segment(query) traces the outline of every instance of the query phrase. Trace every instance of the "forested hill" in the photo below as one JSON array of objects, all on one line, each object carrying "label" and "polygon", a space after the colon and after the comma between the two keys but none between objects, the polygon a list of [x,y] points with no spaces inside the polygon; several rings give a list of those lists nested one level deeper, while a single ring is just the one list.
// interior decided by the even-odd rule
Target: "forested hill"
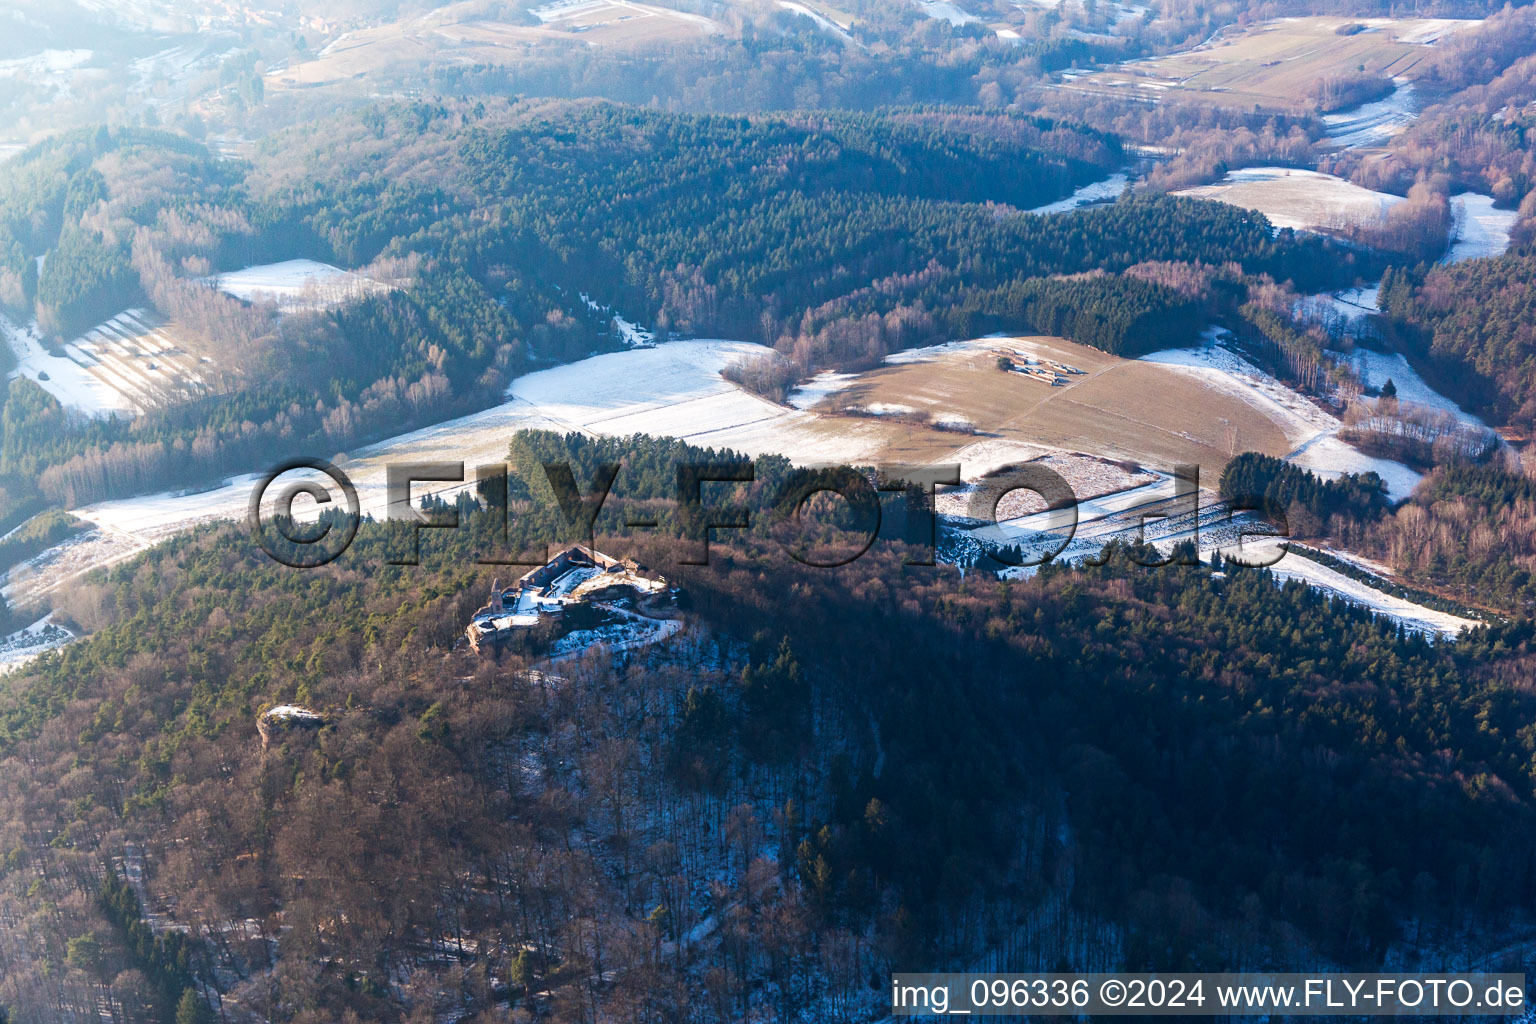
[{"label": "forested hill", "polygon": [[[617,345],[612,313],[675,335],[756,339],[774,345],[789,373],[873,362],[892,350],[1001,330],[1056,332],[1123,355],[1187,342],[1204,325],[1202,308],[1166,284],[1121,273],[1145,262],[1203,262],[1247,280],[1264,274],[1307,290],[1352,282],[1375,257],[1316,237],[1274,231],[1264,217],[1221,204],[1162,197],[1127,197],[1107,206],[1051,217],[1022,212],[1121,165],[1115,139],[1077,125],[1015,115],[919,109],[864,115],[690,116],[606,104],[491,100],[380,105],[267,140],[252,163],[214,160],[202,147],[171,134],[138,129],[71,133],[43,144],[0,167],[0,303],[60,339],[135,302],[151,305],[213,359],[219,393],[126,422],[72,424],[42,397],[23,394],[7,413],[0,471],[39,481],[47,498],[63,506],[249,471],[274,448],[333,451],[496,402],[516,375]],[[364,270],[389,287],[338,307],[290,315],[215,292],[202,278],[250,264],[304,256]]]},{"label": "forested hill", "polygon": [[1404,346],[1428,363],[1435,382],[1468,408],[1528,431],[1536,426],[1536,247],[1525,245],[1495,258],[1475,260],[1418,273],[1404,269],[1390,272],[1383,278],[1380,301],[1392,319]]},{"label": "forested hill", "polygon": [[[479,661],[449,651],[454,636],[503,568],[474,564],[499,534],[500,520],[465,507],[466,529],[424,535],[422,567],[387,566],[385,527],[369,525],[339,563],[309,572],[274,566],[231,526],[164,544],[80,595],[97,634],[16,674],[0,700],[0,770],[17,785],[0,810],[0,957],[7,964],[3,997],[19,1010],[127,999],[137,971],[166,997],[191,974],[222,999],[279,1022],[408,1021],[426,1006],[546,1005],[599,1007],[599,1019],[663,997],[682,1019],[748,1019],[753,1011],[828,1020],[891,969],[958,968],[990,950],[1019,968],[1199,970],[1441,964],[1447,950],[1498,945],[1536,894],[1532,749],[1529,624],[1434,646],[1363,610],[1260,571],[1110,564],[1006,583],[901,565],[903,551],[885,544],[841,570],[812,570],[752,536],[719,540],[709,567],[683,567],[671,542],[601,538],[605,550],[636,554],[686,587],[688,629],[648,653],[570,661],[530,674],[519,653]],[[180,962],[135,937],[135,908],[105,873],[129,853],[144,857],[150,908],[189,928]],[[291,700],[324,711],[330,726],[262,749],[253,722],[261,707]],[[626,441],[639,465],[723,455],[637,438]]]},{"label": "forested hill", "polygon": [[697,117],[610,105],[544,102],[496,108],[414,104],[375,110],[317,132],[294,133],[275,141],[252,178],[259,194],[305,202],[315,229],[344,261],[364,261],[378,252],[431,251],[485,279],[534,271],[666,332],[775,340],[813,335],[832,322],[859,323],[835,339],[815,338],[821,361],[836,362],[968,331],[1007,312],[997,290],[1033,277],[1125,268],[1146,260],[1229,262],[1310,289],[1353,278],[1367,257],[1313,238],[1275,237],[1265,218],[1232,207],[1182,200],[1144,199],[1052,218],[1020,213],[1120,164],[1118,145],[1095,131],[1042,119],[934,110],[861,116]]}]

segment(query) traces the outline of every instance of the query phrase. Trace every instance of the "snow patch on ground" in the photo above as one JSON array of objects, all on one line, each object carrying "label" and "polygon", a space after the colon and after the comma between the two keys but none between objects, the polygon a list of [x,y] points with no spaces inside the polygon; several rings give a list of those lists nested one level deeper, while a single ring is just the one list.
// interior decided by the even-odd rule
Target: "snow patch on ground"
[{"label": "snow patch on ground", "polygon": [[1404,356],[1398,353],[1384,353],[1362,348],[1357,348],[1344,358],[1356,369],[1366,387],[1379,388],[1389,379],[1394,383],[1399,401],[1428,407],[1454,416],[1463,423],[1480,428],[1487,426],[1479,418],[1465,411],[1453,401],[1435,390],[1413,369]]},{"label": "snow patch on ground", "polygon": [[1321,432],[1336,428],[1339,421],[1271,375],[1216,342],[1220,329],[1212,328],[1202,333],[1203,344],[1195,347],[1164,350],[1143,356],[1142,360],[1175,367],[1204,378],[1255,405],[1272,417],[1294,444],[1309,440]]},{"label": "snow patch on ground", "polygon": [[582,656],[597,647],[612,652],[635,649],[666,640],[682,630],[682,621],[673,619],[656,619],[610,606],[601,606],[611,613],[620,616],[620,620],[592,629],[572,631],[552,644],[549,652],[550,662],[556,663]]},{"label": "snow patch on ground", "polygon": [[976,480],[1005,467],[1029,461],[1050,454],[1052,449],[1007,439],[995,438],[974,442],[963,447],[953,457],[953,461],[961,466],[963,478],[967,480]]},{"label": "snow patch on ground", "polygon": [[[1028,465],[1045,467],[1061,476],[1079,502],[1110,500],[1112,495],[1127,494],[1163,479],[1158,473],[1130,468],[1089,455],[1061,452],[1013,441],[991,439],[970,444],[950,458],[960,466],[962,485],[940,486],[935,496],[935,512],[959,520],[984,520],[1002,523],[1027,523],[1038,514],[1048,517],[1058,514],[1046,511],[1043,497],[1027,489],[1004,490],[1012,485],[1007,475],[992,475],[1007,467]],[[1046,526],[1025,527],[1043,530]]]},{"label": "snow patch on ground", "polygon": [[953,3],[946,0],[919,0],[919,8],[927,17],[946,21],[955,26],[973,23],[978,23],[982,20],[963,10]]},{"label": "snow patch on ground", "polygon": [[[1279,580],[1296,579],[1315,588],[1339,595],[1358,605],[1393,619],[1418,632],[1445,637],[1454,637],[1463,630],[1477,627],[1480,623],[1451,613],[1429,608],[1400,597],[1390,595],[1290,550],[1269,569]],[[1252,541],[1245,549],[1256,553],[1266,562],[1278,548],[1280,541]]]},{"label": "snow patch on ground", "polygon": [[273,720],[319,723],[325,721],[323,716],[299,705],[287,704],[272,706],[261,717]]},{"label": "snow patch on ground", "polygon": [[580,297],[588,308],[596,312],[611,314],[611,324],[624,343],[632,347],[648,346],[654,343],[654,334],[614,312],[611,307],[599,304],[586,293],[581,293]]},{"label": "snow patch on ground", "polygon": [[1117,171],[1103,179],[1082,186],[1063,199],[1034,208],[1026,212],[1034,214],[1047,215],[1068,212],[1082,206],[1114,201],[1130,182],[1130,175],[1125,171]]},{"label": "snow patch on ground", "polygon": [[912,406],[896,403],[875,402],[861,407],[853,407],[854,410],[876,416],[894,416],[915,414],[917,410]]},{"label": "snow patch on ground", "polygon": [[527,12],[543,23],[550,23],[568,19],[584,13],[599,10],[609,5],[609,0],[562,0],[531,9]]},{"label": "snow patch on ground", "polygon": [[1297,304],[1293,312],[1296,316],[1312,319],[1326,326],[1339,326],[1345,334],[1361,331],[1366,318],[1378,313],[1379,283],[1328,293],[1320,293],[1303,297]]},{"label": "snow patch on ground", "polygon": [[[1433,45],[1450,34],[1479,26],[1485,23],[1483,19],[1430,18],[1417,20],[1410,28],[1397,33],[1396,38],[1402,42],[1426,45]],[[1374,25],[1381,24],[1391,26],[1395,23],[1389,19],[1370,19],[1365,23]]]},{"label": "snow patch on ground", "polygon": [[1405,129],[1417,115],[1418,108],[1412,83],[1405,78],[1398,77],[1393,79],[1396,88],[1393,93],[1379,100],[1366,103],[1346,111],[1324,115],[1323,120],[1328,129],[1327,140],[1343,148],[1365,148],[1385,145],[1391,138]]},{"label": "snow patch on ground", "polygon": [[1287,460],[1310,470],[1323,479],[1335,479],[1347,473],[1361,474],[1375,471],[1385,482],[1388,495],[1395,501],[1407,498],[1423,479],[1423,475],[1401,463],[1364,454],[1333,434],[1324,434],[1289,454]]},{"label": "snow patch on ground", "polygon": [[562,22],[610,11],[617,18],[630,18],[637,15],[666,17],[698,26],[707,33],[712,34],[720,31],[722,26],[708,17],[670,8],[630,2],[630,0],[558,0],[527,11],[545,25],[557,25]]},{"label": "snow patch on ground", "polygon": [[[1034,512],[980,527],[969,532],[975,540],[997,546],[1020,542],[1027,546],[1043,535],[1055,536],[1058,541],[1071,531],[1076,541],[1090,543],[1082,552],[1062,552],[1068,558],[1099,551],[1111,536],[1085,527],[1136,509],[1167,501],[1174,496],[1175,483],[1172,477],[1154,474],[1153,482],[1078,501],[1075,508],[1054,509]],[[1115,536],[1119,534],[1119,524],[1116,520]]]},{"label": "snow patch on ground", "polygon": [[826,398],[848,387],[858,379],[859,374],[834,371],[823,371],[795,388],[787,398],[787,403],[796,409],[809,410]]},{"label": "snow patch on ground", "polygon": [[12,568],[5,577],[0,592],[13,607],[29,605],[37,602],[60,585],[96,569],[107,567],[132,557],[147,549],[149,541],[124,532],[97,528],[76,533],[55,546]]},{"label": "snow patch on ground", "polygon": [[47,49],[26,57],[0,61],[0,79],[21,76],[31,78],[57,74],[79,67],[91,59],[94,53],[91,49]]},{"label": "snow patch on ground", "polygon": [[[993,347],[1000,335],[987,338],[947,342],[926,346],[906,349],[888,354],[883,361],[885,365],[895,365],[933,361],[946,355],[968,351],[980,347]],[[1027,346],[1029,342],[1022,342]]]},{"label": "snow patch on ground", "polygon": [[614,326],[625,343],[633,347],[652,344],[654,340],[654,335],[651,331],[644,329],[616,314],[613,319]]}]

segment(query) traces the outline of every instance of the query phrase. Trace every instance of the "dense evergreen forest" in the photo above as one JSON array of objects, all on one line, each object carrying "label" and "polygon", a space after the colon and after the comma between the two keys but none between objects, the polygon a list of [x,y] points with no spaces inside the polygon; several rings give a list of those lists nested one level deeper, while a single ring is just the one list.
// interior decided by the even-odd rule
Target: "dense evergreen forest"
[{"label": "dense evergreen forest", "polygon": [[[665,330],[803,343],[829,320],[874,314],[912,319],[930,313],[952,337],[966,325],[945,323],[949,308],[964,307],[968,296],[1033,277],[1125,268],[1147,259],[1227,262],[1311,289],[1360,271],[1357,254],[1286,233],[1275,240],[1262,218],[1230,208],[1171,200],[1131,201],[1066,217],[1010,216],[1114,166],[1121,157],[1110,139],[1063,124],[1009,115],[979,123],[974,114],[906,114],[877,119],[800,115],[784,123],[764,119],[682,118],[611,106],[536,108],[510,113],[512,123],[460,132],[450,110],[424,111],[423,142],[437,145],[444,131],[463,137],[458,167],[438,162],[435,182],[461,194],[467,204],[495,207],[515,196],[486,229],[451,221],[440,229],[446,251],[465,267],[489,267],[525,251],[570,275],[572,285]],[[865,347],[911,344],[883,327],[822,355],[827,363],[868,356]],[[366,154],[380,145],[364,136],[352,143]],[[1035,146],[1054,154],[1046,164],[1028,154]],[[399,146],[400,125],[391,119],[391,150]],[[998,159],[1017,169],[989,176]],[[987,311],[1006,319],[1007,307],[994,303]]]},{"label": "dense evergreen forest", "polygon": [[[245,1005],[277,1021],[418,1020],[464,999],[478,1013],[536,1001],[566,1017],[636,1012],[676,1020],[803,1012],[848,1019],[889,969],[961,966],[986,949],[1016,967],[1204,969],[1436,963],[1474,935],[1485,948],[1524,926],[1533,896],[1532,713],[1521,679],[1533,641],[1526,623],[1434,646],[1367,612],[1256,570],[1134,566],[1123,558],[1007,584],[902,564],[905,547],[889,540],[840,570],[814,570],[794,561],[762,530],[719,532],[709,566],[685,566],[676,516],[645,532],[599,537],[605,550],[634,552],[683,586],[686,630],[658,649],[526,669],[536,648],[480,660],[453,646],[500,567],[475,562],[501,545],[501,516],[464,500],[464,529],[423,533],[423,565],[389,566],[390,531],[368,523],[342,560],[311,572],[275,566],[235,527],[206,528],[77,587],[62,605],[97,633],[21,672],[0,699],[0,767],[9,779],[0,880],[0,997],[23,1015],[42,1004],[120,1009],[132,1001]],[[511,499],[516,544],[560,537],[562,516],[530,510],[543,459],[570,455],[582,490],[611,458],[626,466],[614,499],[665,512],[673,459],[740,459],[642,438],[598,444],[534,433],[518,439]],[[329,724],[262,748],[253,725],[260,709],[290,700],[322,711]],[[162,952],[135,925],[138,913],[168,914],[189,928],[185,946]],[[771,463],[762,479],[709,499],[764,508],[781,476]]]},{"label": "dense evergreen forest", "polygon": [[1381,305],[1392,320],[1400,344],[1429,368],[1432,378],[1467,407],[1528,432],[1536,423],[1536,306],[1536,250],[1526,245],[1494,258],[1417,272],[1402,268],[1383,277]]}]

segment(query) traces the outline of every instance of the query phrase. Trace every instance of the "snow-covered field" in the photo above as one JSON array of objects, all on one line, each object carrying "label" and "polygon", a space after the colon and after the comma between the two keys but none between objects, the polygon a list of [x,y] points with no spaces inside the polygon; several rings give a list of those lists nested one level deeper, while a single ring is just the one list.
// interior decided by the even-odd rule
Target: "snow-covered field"
[{"label": "snow-covered field", "polygon": [[548,23],[568,19],[584,13],[596,11],[608,6],[608,0],[559,0],[559,2],[551,3],[529,9],[528,13],[543,23]]},{"label": "snow-covered field", "polygon": [[[1201,490],[1192,498],[1176,503],[1177,483],[1173,478],[1162,474],[1153,482],[1079,503],[1075,512],[1063,508],[976,527],[948,520],[941,545],[941,556],[963,566],[973,564],[983,549],[1017,546],[1026,561],[1038,561],[1055,552],[1053,559],[1071,565],[1097,558],[1108,543],[1150,543],[1166,556],[1177,542],[1193,542],[1202,553],[1215,548],[1243,552],[1257,565],[1253,543],[1241,540],[1243,530],[1261,533],[1269,531],[1251,512],[1234,512],[1210,490]],[[1021,566],[1002,571],[1004,578],[1025,578],[1033,573],[1034,566]]]},{"label": "snow-covered field", "polygon": [[1341,421],[1236,354],[1214,343],[1214,333],[1208,330],[1205,344],[1198,347],[1163,351],[1144,356],[1145,360],[1179,367],[1233,393],[1245,396],[1252,404],[1269,412],[1295,446],[1288,458],[1328,479],[1344,473],[1378,472],[1394,499],[1406,498],[1423,476],[1400,463],[1365,455],[1336,437]]},{"label": "snow-covered field", "polygon": [[1443,262],[1456,263],[1471,259],[1490,257],[1502,254],[1510,245],[1510,232],[1519,215],[1517,210],[1499,210],[1494,208],[1492,197],[1472,192],[1465,192],[1449,197],[1456,220],[1453,241]]},{"label": "snow-covered field", "polygon": [[1124,171],[1118,171],[1102,179],[1082,186],[1068,196],[1060,200],[1031,209],[1029,213],[1046,215],[1067,212],[1082,206],[1111,201],[1115,200],[1130,182],[1130,175]]},{"label": "snow-covered field", "polygon": [[1028,338],[999,333],[978,338],[947,342],[901,350],[887,355],[883,361],[887,366],[926,362],[961,353],[988,353],[1000,350],[1011,354],[1019,362],[1030,364],[1045,362],[1055,363],[1073,373],[1081,372],[1059,361],[1059,356],[1049,350],[1049,346]]},{"label": "snow-covered field", "polygon": [[[1518,211],[1494,209],[1491,196],[1468,192],[1450,197],[1455,222],[1449,247],[1441,262],[1447,264],[1501,255],[1510,245],[1510,231],[1518,217]],[[1375,333],[1365,322],[1368,316],[1378,313],[1379,281],[1341,291],[1304,296],[1296,307],[1296,314],[1322,324],[1343,334],[1358,337]],[[1455,412],[1455,405],[1435,394],[1414,374],[1410,379],[1422,387],[1421,398],[1408,399]],[[1402,381],[1394,370],[1392,377],[1401,389]],[[1381,381],[1372,379],[1371,383],[1380,385]]]},{"label": "snow-covered field", "polygon": [[152,540],[116,530],[96,528],[74,534],[59,544],[10,569],[0,587],[0,593],[12,607],[30,606],[64,583],[77,578],[95,569],[110,566],[139,554],[149,546]]},{"label": "snow-covered field", "polygon": [[1323,119],[1328,130],[1327,141],[1344,148],[1365,148],[1385,145],[1393,136],[1404,130],[1417,114],[1418,108],[1412,83],[1405,78],[1394,78],[1396,90],[1383,99],[1367,103],[1346,111],[1325,115]]},{"label": "snow-covered field", "polygon": [[209,389],[208,373],[212,368],[211,361],[185,350],[173,332],[158,324],[142,309],[129,309],[86,333],[64,347],[66,352],[93,375],[104,380],[139,409],[177,404],[204,395]]},{"label": "snow-covered field", "polygon": [[991,438],[966,445],[948,459],[959,466],[963,485],[937,487],[935,510],[938,514],[958,519],[991,519],[1003,523],[1025,520],[1044,509],[1044,499],[1030,490],[1003,492],[1007,478],[986,479],[988,475],[1009,466],[1040,465],[1056,473],[1066,482],[1079,502],[1101,499],[1154,483],[1162,478],[1150,471],[1135,471],[1109,461],[1078,453],[1067,453],[1010,440]]},{"label": "snow-covered field", "polygon": [[1215,200],[1263,213],[1277,228],[1323,228],[1372,223],[1380,219],[1390,207],[1405,200],[1400,197],[1363,188],[1344,179],[1315,171],[1275,167],[1257,167],[1231,171],[1220,183],[1180,190],[1174,194]]},{"label": "snow-covered field", "polygon": [[[366,446],[351,454],[341,467],[357,488],[362,512],[380,519],[388,512],[385,484],[386,465],[395,462],[463,461],[471,478],[474,466],[502,462],[515,431],[538,428],[618,436],[640,433],[678,437],[703,447],[728,448],[753,456],[780,452],[801,463],[855,463],[873,461],[883,448],[886,428],[878,421],[828,421],[811,413],[779,406],[742,390],[720,377],[720,369],[740,356],[764,351],[752,342],[683,341],[601,355],[517,379],[503,405]],[[194,494],[164,493],[99,503],[76,510],[74,514],[100,528],[73,540],[77,550],[67,564],[73,576],[98,548],[103,558],[127,554],[205,521],[243,519],[258,475],[243,475],[211,490]],[[47,560],[14,570],[12,585],[25,581],[26,596],[39,597],[63,575],[62,568]],[[455,493],[466,484],[417,484],[412,495]],[[312,515],[316,507],[305,497],[294,506],[299,516]],[[320,479],[312,474],[293,473],[291,479]]]},{"label": "snow-covered field", "polygon": [[[1043,534],[1064,537],[1070,529],[1077,542],[1088,544],[1082,554],[1095,552],[1108,542],[1110,533],[1118,535],[1125,524],[1114,518],[1115,526],[1108,532],[1091,528],[1095,524],[1143,507],[1150,508],[1174,498],[1176,484],[1171,476],[1157,475],[1152,482],[1096,497],[1079,500],[1075,508],[1040,511],[990,524],[968,531],[973,539],[996,546],[1022,542],[1028,545]],[[1075,557],[1076,553],[1064,552],[1065,557]]]},{"label": "snow-covered field", "polygon": [[294,259],[275,263],[249,266],[240,270],[215,275],[207,280],[221,291],[248,302],[270,300],[283,309],[324,308],[384,286],[361,275],[324,263],[308,259]]},{"label": "snow-covered field", "polygon": [[566,429],[618,436],[639,433],[676,437],[702,447],[730,448],[753,456],[778,452],[800,462],[857,462],[877,456],[885,432],[876,424],[828,423],[813,414],[781,406],[744,391],[720,376],[721,369],[740,356],[763,353],[762,345],[728,341],[680,341],[649,348],[607,354],[519,378],[509,391],[513,403]]},{"label": "snow-covered field", "polygon": [[1400,401],[1424,406],[1455,416],[1458,420],[1475,427],[1486,426],[1479,418],[1463,410],[1457,404],[1428,385],[1401,354],[1378,352],[1361,347],[1354,350],[1346,357],[1348,362],[1356,368],[1366,386],[1379,388],[1389,379],[1394,383]]},{"label": "snow-covered field", "polygon": [[1452,33],[1476,27],[1483,24],[1483,19],[1427,18],[1414,20],[1405,26],[1393,19],[1364,19],[1364,25],[1392,30],[1399,41],[1424,45],[1433,45]]},{"label": "snow-covered field", "polygon": [[1423,479],[1423,475],[1399,462],[1366,455],[1331,433],[1323,433],[1287,455],[1289,461],[1308,469],[1325,479],[1333,479],[1346,473],[1376,472],[1385,483],[1388,496],[1396,502],[1408,497]]},{"label": "snow-covered field", "polygon": [[887,365],[896,365],[928,361],[950,353],[963,352],[992,341],[994,339],[974,339],[948,342],[927,346],[905,349],[888,354],[883,361]]},{"label": "snow-covered field", "polygon": [[136,409],[127,396],[65,355],[53,355],[44,348],[37,334],[35,323],[22,328],[0,313],[0,327],[17,360],[17,368],[10,373],[12,377],[24,376],[36,382],[66,407],[87,415],[132,414]]}]

